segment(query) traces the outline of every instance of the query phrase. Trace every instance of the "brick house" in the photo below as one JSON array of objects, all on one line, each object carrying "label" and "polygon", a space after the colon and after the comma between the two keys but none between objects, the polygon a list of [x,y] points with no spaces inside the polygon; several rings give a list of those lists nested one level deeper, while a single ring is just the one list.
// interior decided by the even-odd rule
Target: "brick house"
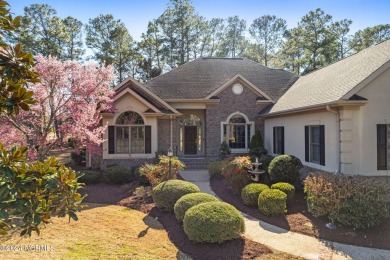
[{"label": "brick house", "polygon": [[[268,68],[245,58],[199,58],[142,84],[129,77],[115,87],[115,113],[103,115],[103,123],[109,125],[104,135],[102,168],[115,164],[131,167],[152,159],[157,151],[166,151],[171,147],[180,158],[207,162],[218,158],[220,145],[223,140],[227,141],[233,153],[242,154],[248,153],[251,137],[258,128],[264,135],[265,146],[271,155],[285,153],[297,155],[306,166],[331,171],[372,175],[385,175],[382,169],[389,168],[390,127],[378,119],[390,118],[390,41],[386,41],[378,45],[367,49],[322,69],[301,77],[284,70]],[[362,167],[359,163],[367,146],[373,154],[368,167]],[[384,148],[377,153],[379,140]],[[377,138],[377,125],[386,125],[378,127],[381,136]],[[379,90],[388,96],[374,94]],[[358,145],[364,142],[364,147]],[[368,120],[370,126],[365,125]]]}]

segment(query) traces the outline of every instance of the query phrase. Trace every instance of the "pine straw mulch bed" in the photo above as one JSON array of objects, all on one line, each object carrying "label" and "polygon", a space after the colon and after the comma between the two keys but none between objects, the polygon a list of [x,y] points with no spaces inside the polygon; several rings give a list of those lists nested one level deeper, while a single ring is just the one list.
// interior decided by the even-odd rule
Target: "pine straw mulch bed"
[{"label": "pine straw mulch bed", "polygon": [[210,184],[213,191],[224,201],[233,205],[240,211],[260,220],[287,230],[335,242],[373,248],[386,249],[390,249],[390,218],[385,219],[380,225],[364,230],[354,230],[350,228],[338,226],[334,230],[329,229],[325,226],[329,221],[326,216],[317,218],[308,212],[305,196],[302,189],[298,189],[292,202],[287,204],[287,214],[283,216],[279,216],[267,217],[261,214],[256,207],[249,207],[243,204],[240,195],[235,195],[229,190],[224,182],[223,178],[211,178]]},{"label": "pine straw mulch bed", "polygon": [[90,203],[114,204],[138,210],[158,220],[167,232],[170,240],[180,251],[188,255],[193,259],[225,259],[229,260],[267,258],[266,254],[273,254],[279,259],[301,259],[282,253],[274,252],[264,245],[252,241],[244,237],[221,244],[195,244],[189,241],[183,229],[182,224],[177,221],[173,213],[162,212],[156,208],[150,195],[150,187],[145,187],[143,194],[135,194],[134,190],[139,185],[135,182],[123,185],[98,184],[94,185],[88,185],[80,192],[88,195],[83,202]]}]

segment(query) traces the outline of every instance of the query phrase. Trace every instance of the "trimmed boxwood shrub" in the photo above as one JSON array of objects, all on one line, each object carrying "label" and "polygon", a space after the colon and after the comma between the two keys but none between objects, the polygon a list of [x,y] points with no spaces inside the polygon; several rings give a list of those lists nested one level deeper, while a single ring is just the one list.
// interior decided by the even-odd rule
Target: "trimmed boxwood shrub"
[{"label": "trimmed boxwood shrub", "polygon": [[99,172],[91,170],[83,170],[77,175],[80,176],[78,179],[79,182],[87,184],[95,184],[99,182],[101,175]]},{"label": "trimmed boxwood shrub", "polygon": [[200,192],[200,189],[194,184],[189,182],[178,180],[170,180],[163,182],[156,186],[153,190],[152,194],[153,200],[158,208],[161,210],[171,212],[173,211],[175,203],[183,196],[187,194]]},{"label": "trimmed boxwood shrub", "polygon": [[110,183],[116,184],[120,184],[127,183],[133,180],[132,176],[131,171],[121,166],[112,166],[104,170],[104,175]]},{"label": "trimmed boxwood shrub", "polygon": [[283,192],[279,190],[275,189],[267,189],[260,193],[258,200],[258,207],[260,212],[264,215],[269,216],[276,215],[280,215],[286,213],[287,211],[286,207],[287,195]]},{"label": "trimmed boxwood shrub", "polygon": [[300,173],[299,171],[303,166],[299,158],[291,155],[281,155],[274,158],[271,162],[269,166],[268,171],[270,178],[272,182],[287,182],[294,185],[300,180]]},{"label": "trimmed boxwood shrub", "polygon": [[250,206],[257,206],[258,204],[258,198],[260,193],[264,190],[269,188],[267,185],[259,183],[251,183],[253,184],[249,184],[242,189],[241,193],[241,197],[243,201],[244,204]]},{"label": "trimmed boxwood shrub", "polygon": [[187,210],[194,206],[202,203],[219,201],[218,200],[218,199],[212,195],[204,193],[190,193],[192,194],[187,194],[182,197],[175,203],[174,208],[174,212],[176,217],[178,221],[182,222],[184,218],[184,216]]},{"label": "trimmed boxwood shrub", "polygon": [[186,212],[183,223],[185,233],[186,233],[190,241],[202,243],[204,242],[209,243],[222,243],[229,240],[239,238],[245,230],[245,225],[243,217],[236,208],[229,204],[224,202],[209,202],[207,203],[203,203],[192,207]]},{"label": "trimmed boxwood shrub", "polygon": [[287,195],[287,200],[291,200],[294,197],[295,193],[295,187],[292,185],[288,183],[284,182],[279,182],[272,185],[271,184],[271,189],[275,189],[279,190],[283,192]]}]

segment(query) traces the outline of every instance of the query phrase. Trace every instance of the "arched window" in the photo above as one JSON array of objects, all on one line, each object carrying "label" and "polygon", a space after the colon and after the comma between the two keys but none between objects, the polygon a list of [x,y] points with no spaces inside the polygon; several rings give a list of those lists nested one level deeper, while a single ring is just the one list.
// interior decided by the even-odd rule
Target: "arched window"
[{"label": "arched window", "polygon": [[242,113],[236,112],[228,117],[227,121],[222,123],[222,141],[226,141],[233,152],[248,152],[250,147],[250,141],[252,136],[254,132],[254,122],[250,122],[246,116]]},{"label": "arched window", "polygon": [[119,115],[119,116],[116,121],[116,125],[142,125],[144,124],[144,120],[143,119],[138,113],[131,111],[127,111]]},{"label": "arched window", "polygon": [[129,154],[127,153],[138,154],[145,153],[145,130],[144,121],[142,117],[138,113],[131,111],[127,111],[118,116],[116,121],[115,132],[115,150],[117,154]]}]

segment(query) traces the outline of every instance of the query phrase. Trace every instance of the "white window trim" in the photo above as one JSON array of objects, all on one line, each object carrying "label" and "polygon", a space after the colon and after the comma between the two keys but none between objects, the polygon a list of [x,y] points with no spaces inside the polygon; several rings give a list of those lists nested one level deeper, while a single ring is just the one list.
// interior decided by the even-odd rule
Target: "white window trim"
[{"label": "white window trim", "polygon": [[[254,134],[255,127],[255,123],[253,121],[249,121],[248,117],[244,114],[240,112],[237,111],[229,115],[226,121],[225,122],[221,122],[220,127],[221,144],[224,140],[224,125],[233,125],[229,123],[231,118],[236,115],[240,115],[240,116],[244,117],[245,121],[246,121],[245,126],[250,125],[250,128],[251,136],[248,136],[248,129],[249,128],[245,127],[245,136],[250,139],[248,140],[246,140],[245,145],[248,146],[248,143],[250,143],[251,139]],[[248,153],[250,149],[250,147],[247,147],[245,149],[239,148],[241,149],[230,148],[232,153],[234,154],[243,153]],[[241,124],[236,124],[239,125],[243,125]]]}]

